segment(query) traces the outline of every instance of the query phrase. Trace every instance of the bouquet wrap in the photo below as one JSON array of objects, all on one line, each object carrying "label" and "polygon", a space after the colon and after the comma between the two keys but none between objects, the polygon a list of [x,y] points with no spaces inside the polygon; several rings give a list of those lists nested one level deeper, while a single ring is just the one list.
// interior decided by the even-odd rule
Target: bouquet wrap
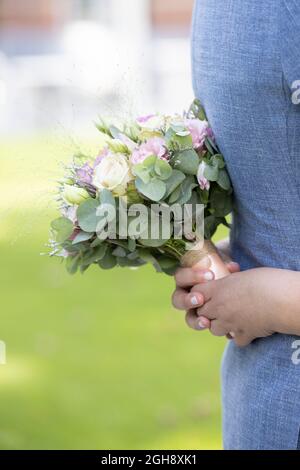
[{"label": "bouquet wrap", "polygon": [[196,266],[200,269],[206,270],[207,269],[211,270],[214,274],[216,280],[223,278],[230,274],[230,273],[226,265],[220,256],[214,244],[210,241],[204,240],[195,245],[195,247],[184,254],[181,260],[181,265],[184,267],[191,267]]}]

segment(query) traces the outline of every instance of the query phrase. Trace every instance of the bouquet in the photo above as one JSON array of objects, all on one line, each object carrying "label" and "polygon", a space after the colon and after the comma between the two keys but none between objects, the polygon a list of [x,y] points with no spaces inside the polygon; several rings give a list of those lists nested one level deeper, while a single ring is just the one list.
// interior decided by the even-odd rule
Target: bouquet
[{"label": "bouquet", "polygon": [[66,168],[64,177],[59,183],[57,200],[59,204],[60,216],[51,222],[50,255],[62,256],[66,261],[67,270],[72,274],[79,270],[83,272],[94,263],[104,270],[119,266],[137,267],[150,262],[157,271],[172,275],[179,265],[191,266],[198,262],[200,267],[213,269],[216,279],[228,275],[227,269],[210,240],[220,224],[227,225],[226,217],[232,210],[232,188],[223,157],[219,150],[201,104],[196,99],[187,112],[173,116],[154,114],[140,117],[133,121],[119,125],[106,123],[102,118],[96,126],[101,134],[102,146],[97,156],[77,154]]}]

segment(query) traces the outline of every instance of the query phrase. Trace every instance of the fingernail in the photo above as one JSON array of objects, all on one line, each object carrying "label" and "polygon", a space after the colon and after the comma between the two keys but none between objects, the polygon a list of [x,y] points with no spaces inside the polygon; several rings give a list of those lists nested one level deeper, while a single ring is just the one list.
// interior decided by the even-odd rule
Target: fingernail
[{"label": "fingernail", "polygon": [[199,330],[200,329],[206,329],[207,327],[206,326],[201,319],[200,319],[198,323]]},{"label": "fingernail", "polygon": [[239,268],[239,264],[235,262],[232,261],[227,264],[232,267]]},{"label": "fingernail", "polygon": [[199,300],[197,296],[192,296],[190,300],[191,301],[191,305],[195,306],[200,305],[200,304]]},{"label": "fingernail", "polygon": [[208,271],[204,273],[204,279],[208,281],[210,281],[214,279],[214,275],[213,272],[209,271]]}]

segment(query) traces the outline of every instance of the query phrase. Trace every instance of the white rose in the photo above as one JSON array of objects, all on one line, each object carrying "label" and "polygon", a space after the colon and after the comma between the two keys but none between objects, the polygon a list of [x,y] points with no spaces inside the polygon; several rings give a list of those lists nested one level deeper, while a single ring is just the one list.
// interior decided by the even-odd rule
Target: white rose
[{"label": "white rose", "polygon": [[93,184],[96,188],[100,190],[105,188],[112,191],[115,195],[123,195],[126,193],[126,189],[128,182],[132,180],[132,176],[129,167],[128,162],[125,156],[119,153],[109,154],[104,157],[96,167],[94,171]]},{"label": "white rose", "polygon": [[67,204],[74,205],[72,204],[78,205],[83,201],[88,198],[90,197],[87,191],[83,188],[76,187],[71,185],[65,184],[62,193],[62,197]]}]

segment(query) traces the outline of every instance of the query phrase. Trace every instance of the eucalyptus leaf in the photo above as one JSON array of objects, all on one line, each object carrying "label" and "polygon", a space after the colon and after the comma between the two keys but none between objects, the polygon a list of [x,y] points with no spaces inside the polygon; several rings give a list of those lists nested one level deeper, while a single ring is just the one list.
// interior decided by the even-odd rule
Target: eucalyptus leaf
[{"label": "eucalyptus leaf", "polygon": [[165,181],[166,187],[167,189],[164,198],[168,197],[184,180],[185,178],[185,174],[178,170],[174,169],[171,174],[169,178],[166,180]]},{"label": "eucalyptus leaf", "polygon": [[226,170],[225,169],[221,169],[219,172],[219,174],[217,182],[224,190],[228,190],[231,188],[231,184],[230,179]]},{"label": "eucalyptus leaf", "polygon": [[100,199],[101,204],[104,204],[112,206],[114,208],[116,207],[115,200],[115,199],[112,193],[108,189],[104,188],[103,188],[100,193],[99,199]]},{"label": "eucalyptus leaf", "polygon": [[80,231],[75,237],[73,241],[72,242],[73,245],[86,241],[91,239],[94,234],[93,232],[88,232]]},{"label": "eucalyptus leaf", "polygon": [[181,195],[181,189],[180,184],[170,195],[168,201],[169,204],[172,204],[176,202]]},{"label": "eucalyptus leaf", "polygon": [[97,216],[97,210],[99,206],[99,201],[95,199],[90,198],[79,205],[77,212],[78,223],[80,227],[83,231],[90,232],[95,232],[98,224],[102,217]]},{"label": "eucalyptus leaf", "polygon": [[145,184],[149,183],[151,177],[149,168],[145,167],[142,162],[133,166],[133,174],[143,181]]},{"label": "eucalyptus leaf", "polygon": [[69,274],[74,274],[77,272],[80,262],[80,256],[79,254],[75,256],[71,256],[67,257],[66,262],[66,268]]},{"label": "eucalyptus leaf", "polygon": [[113,256],[110,250],[107,250],[106,254],[105,255],[98,263],[99,266],[103,269],[110,269],[114,268],[117,264],[117,260],[115,256]]},{"label": "eucalyptus leaf", "polygon": [[225,166],[225,162],[223,156],[220,154],[216,154],[211,157],[211,162],[213,166],[218,166],[219,169],[223,169]]},{"label": "eucalyptus leaf", "polygon": [[152,178],[148,184],[146,184],[141,180],[138,177],[136,180],[136,187],[139,192],[148,198],[152,201],[158,202],[159,201],[163,198],[166,192],[166,185],[164,182],[157,178]]},{"label": "eucalyptus leaf", "polygon": [[194,188],[198,187],[198,185],[196,182],[194,177],[190,176],[185,178],[185,179],[181,184],[179,188],[180,188],[180,192],[179,196],[176,201],[177,204],[181,204],[182,205],[188,202],[192,196],[192,192]]},{"label": "eucalyptus leaf", "polygon": [[214,165],[207,164],[205,167],[204,171],[204,175],[207,180],[212,181],[217,181],[219,176],[219,170],[217,165],[213,166]]},{"label": "eucalyptus leaf", "polygon": [[192,138],[189,132],[187,135],[184,131],[184,135],[180,135],[173,130],[171,126],[167,131],[165,135],[165,139],[167,146],[170,150],[180,150],[191,149],[193,144],[192,142]]},{"label": "eucalyptus leaf", "polygon": [[224,217],[229,214],[232,210],[232,195],[224,190],[217,186],[214,186],[211,191],[210,200],[210,204],[214,211],[214,215],[220,217]]},{"label": "eucalyptus leaf", "polygon": [[169,163],[164,160],[157,158],[155,163],[154,170],[157,176],[158,174],[159,178],[163,180],[167,180],[171,176],[172,172],[172,168],[169,164]]},{"label": "eucalyptus leaf", "polygon": [[102,244],[102,245],[88,251],[83,257],[82,263],[83,265],[90,264],[100,261],[104,256],[106,252],[107,248],[107,246],[106,244]]},{"label": "eucalyptus leaf", "polygon": [[61,243],[68,239],[72,233],[74,228],[72,223],[68,218],[64,217],[59,217],[51,222],[51,227],[55,232],[55,237],[57,242]]},{"label": "eucalyptus leaf", "polygon": [[175,153],[173,159],[172,157],[172,162],[175,169],[179,170],[186,174],[191,175],[196,175],[198,170],[199,164],[199,159],[198,155],[194,149],[187,149]]},{"label": "eucalyptus leaf", "polygon": [[123,247],[119,246],[117,246],[112,252],[113,255],[117,257],[122,257],[120,258],[126,257],[127,253],[125,249]]}]

